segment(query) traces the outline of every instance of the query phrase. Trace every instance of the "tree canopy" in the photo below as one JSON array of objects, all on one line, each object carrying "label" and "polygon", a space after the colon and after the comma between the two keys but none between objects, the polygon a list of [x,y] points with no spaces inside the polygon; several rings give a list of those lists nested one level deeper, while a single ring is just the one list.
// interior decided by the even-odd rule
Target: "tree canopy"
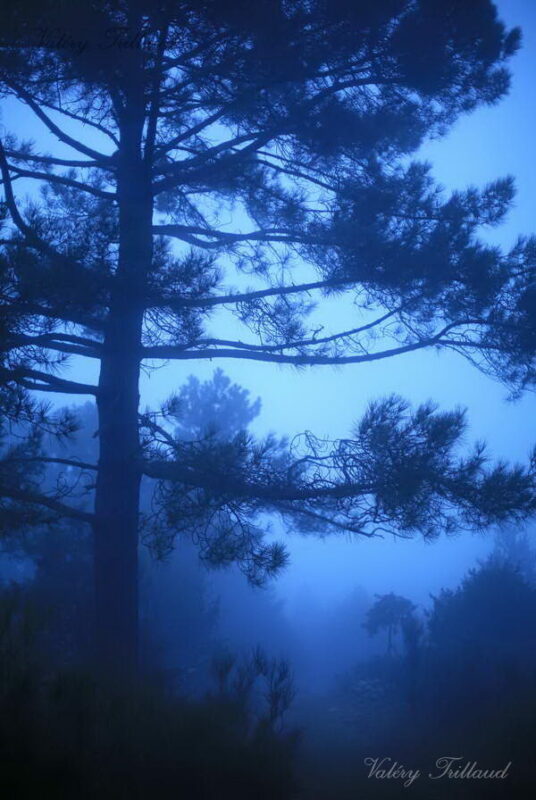
[{"label": "tree canopy", "polygon": [[[167,427],[168,410],[139,415],[139,368],[164,361],[232,358],[293,365],[359,364],[429,348],[455,349],[518,393],[535,382],[535,239],[522,237],[508,253],[482,241],[480,230],[501,223],[514,197],[511,177],[448,194],[435,184],[429,166],[410,158],[427,138],[443,134],[459,115],[503,98],[509,87],[508,60],[519,46],[519,30],[506,30],[490,0],[383,0],[377,3],[265,0],[256,3],[101,0],[82,5],[46,0],[6,4],[0,75],[2,97],[22,103],[56,145],[53,153],[24,138],[24,131],[6,133],[0,144],[0,169],[5,197],[0,286],[3,315],[0,376],[9,414],[39,424],[55,424],[28,396],[33,390],[94,396],[99,411],[99,463],[82,467],[96,472],[95,514],[77,509],[62,497],[23,495],[5,480],[1,491],[10,503],[24,501],[91,522],[95,530],[97,610],[107,627],[105,650],[118,649],[120,639],[131,655],[134,647],[139,490],[142,473],[156,480],[166,523],[178,531],[221,523],[222,541],[259,541],[264,511],[277,512],[310,529],[431,535],[461,525],[479,526],[535,512],[534,477],[529,468],[488,465],[481,447],[467,457],[455,452],[464,428],[463,412],[442,413],[430,405],[411,411],[399,397],[372,404],[348,441],[323,442],[306,435],[291,449],[274,437],[260,443],[240,432],[224,443],[216,437],[184,442]],[[72,356],[100,362],[98,386],[67,378],[63,369]],[[277,569],[285,560],[279,546],[246,550],[253,574]],[[332,331],[322,319],[323,304],[352,302],[355,319],[349,328]],[[41,187],[25,205],[17,189],[18,181]]]}]

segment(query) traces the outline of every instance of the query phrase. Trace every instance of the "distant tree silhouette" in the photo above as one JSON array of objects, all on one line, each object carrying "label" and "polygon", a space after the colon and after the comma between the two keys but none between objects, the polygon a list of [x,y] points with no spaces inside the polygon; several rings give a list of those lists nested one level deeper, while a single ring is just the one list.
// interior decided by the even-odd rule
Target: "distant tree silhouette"
[{"label": "distant tree silhouette", "polygon": [[402,633],[406,628],[409,632],[410,619],[416,607],[410,600],[392,593],[381,595],[377,595],[377,599],[367,613],[364,627],[371,636],[385,629],[387,635],[387,653],[391,654],[393,650],[393,638],[398,633]]},{"label": "distant tree silhouette", "polygon": [[471,571],[455,590],[443,590],[433,600],[433,606],[428,616],[427,635],[418,673],[419,701],[440,717],[450,718],[462,714],[468,703],[474,709],[494,707],[514,697],[530,704],[534,695],[534,672],[536,665],[536,638],[533,633],[536,617],[536,590],[513,564],[491,559]]},{"label": "distant tree silhouette", "polygon": [[369,611],[369,625],[371,633],[397,628],[403,645],[398,651],[359,660],[341,683],[338,706],[357,734],[361,733],[364,752],[370,748],[371,737],[379,737],[379,742],[411,742],[411,749],[417,752],[433,752],[440,742],[454,751],[460,742],[484,752],[526,755],[534,720],[536,652],[536,589],[511,562],[498,560],[495,556],[470,570],[458,587],[440,590],[423,616],[417,614],[410,601],[392,594],[380,595]]},{"label": "distant tree silhouette", "polygon": [[260,413],[261,403],[260,398],[250,402],[248,391],[230,380],[221,369],[217,369],[210,380],[202,382],[194,376],[190,376],[175,397],[170,400],[175,424],[175,434],[182,439],[200,439],[209,435],[228,439],[247,429],[249,425]]},{"label": "distant tree silhouette", "polygon": [[494,546],[490,557],[491,561],[497,564],[508,564],[518,571],[528,583],[536,584],[536,550],[531,546],[530,531],[523,527],[511,525],[506,525],[499,528],[495,534],[494,541]]},{"label": "distant tree silhouette", "polygon": [[[478,525],[534,511],[533,476],[519,467],[487,470],[481,450],[462,460],[453,453],[463,429],[462,413],[442,414],[427,406],[412,413],[397,397],[372,405],[350,440],[326,443],[307,436],[293,452],[273,438],[259,443],[240,433],[226,443],[213,437],[196,443],[176,439],[163,416],[139,413],[139,369],[156,361],[234,358],[300,366],[365,363],[428,348],[457,350],[518,391],[534,382],[535,318],[534,239],[521,240],[507,254],[478,240],[479,227],[501,222],[514,195],[510,178],[444,196],[433,182],[428,165],[407,161],[426,138],[443,133],[463,112],[498,101],[509,88],[505,63],[518,47],[519,31],[506,31],[490,0],[385,0],[373,3],[193,0],[100,0],[79,5],[61,0],[4,3],[0,79],[4,97],[17,98],[61,146],[54,154],[40,151],[20,133],[4,135],[0,152],[6,218],[1,266],[2,329],[0,378],[5,391],[20,398],[9,406],[12,417],[33,417],[27,398],[34,390],[94,397],[98,410],[99,463],[69,465],[95,473],[95,511],[82,510],[62,492],[54,495],[12,481],[15,457],[4,456],[2,495],[8,502],[81,519],[93,527],[99,658],[123,670],[135,668],[137,647],[139,495],[142,474],[158,481],[165,525],[199,532],[220,525],[222,558],[232,549],[255,581],[284,564],[283,548],[262,544],[260,514],[274,511],[302,526],[372,535],[381,530],[430,535],[457,525]],[[329,332],[312,312],[314,300],[353,299],[356,319],[348,328]],[[97,386],[66,375],[64,366],[71,355],[99,362]],[[16,191],[19,179],[43,187],[25,207]],[[86,46],[63,46],[50,32],[65,31],[67,41],[86,41]]]},{"label": "distant tree silhouette", "polygon": [[443,590],[435,599],[428,623],[430,646],[454,659],[463,653],[468,659],[476,655],[486,664],[508,658],[522,659],[531,664],[536,656],[536,637],[533,633],[536,616],[536,588],[529,584],[517,568],[511,563],[498,563],[493,559],[471,571],[456,590]]}]

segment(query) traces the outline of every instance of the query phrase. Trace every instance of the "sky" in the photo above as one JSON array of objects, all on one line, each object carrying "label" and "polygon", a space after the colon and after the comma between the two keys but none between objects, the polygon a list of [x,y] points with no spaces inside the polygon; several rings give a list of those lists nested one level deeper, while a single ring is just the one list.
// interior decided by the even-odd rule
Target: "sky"
[{"label": "sky", "polygon": [[[142,404],[156,405],[194,373],[204,380],[219,366],[235,381],[262,398],[262,411],[252,430],[261,435],[270,431],[291,436],[308,429],[320,436],[346,436],[370,399],[397,392],[416,404],[432,398],[445,410],[460,405],[468,409],[469,430],[466,440],[485,439],[495,457],[524,462],[536,438],[536,398],[532,395],[510,403],[506,388],[483,375],[460,356],[444,353],[420,352],[381,362],[337,368],[323,366],[299,371],[275,365],[219,359],[213,363],[177,362],[143,376],[141,388]],[[516,202],[505,224],[493,233],[494,241],[508,248],[519,234],[536,233],[536,161],[531,143],[535,127],[534,80],[536,73],[536,3],[532,0],[502,0],[497,4],[502,18],[509,26],[520,25],[523,32],[523,47],[510,64],[514,77],[510,94],[496,106],[484,108],[460,119],[445,138],[426,144],[417,157],[431,161],[434,176],[448,189],[478,186],[508,174],[514,176],[517,188]],[[304,592],[311,592],[320,603],[330,604],[360,585],[370,592],[395,591],[422,603],[442,586],[456,584],[476,559],[485,555],[490,545],[490,537],[465,535],[432,543],[384,540],[353,540],[343,535],[322,540],[283,535],[291,554],[291,565],[277,582],[276,591],[290,610]],[[33,136],[49,150],[42,133],[22,110],[6,103],[0,122],[0,130],[16,129],[23,123],[26,136]],[[336,328],[337,308],[333,303],[328,315]],[[84,368],[83,380],[97,379],[91,368]]]}]

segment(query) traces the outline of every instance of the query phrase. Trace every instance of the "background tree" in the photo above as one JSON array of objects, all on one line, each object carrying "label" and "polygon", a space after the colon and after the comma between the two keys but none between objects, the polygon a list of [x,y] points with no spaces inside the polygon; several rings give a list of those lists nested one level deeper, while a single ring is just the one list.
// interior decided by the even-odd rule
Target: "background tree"
[{"label": "background tree", "polygon": [[[140,660],[144,670],[159,675],[181,691],[199,692],[206,689],[211,656],[223,642],[234,650],[243,651],[258,645],[260,635],[269,652],[280,649],[282,642],[294,642],[281,606],[268,586],[256,591],[236,568],[215,573],[214,568],[229,565],[219,559],[222,551],[210,549],[210,535],[204,544],[194,541],[187,531],[176,544],[174,532],[162,530],[160,538],[150,537],[140,551]],[[90,528],[75,519],[64,519],[49,525],[11,525],[0,539],[0,585],[11,577],[24,584],[23,596],[45,614],[39,637],[41,653],[50,665],[61,666],[85,664],[91,651],[92,564]],[[202,382],[191,375],[175,396],[173,424],[182,440],[217,436],[231,437],[244,430],[260,411],[260,399],[252,400],[248,391],[234,383],[218,368],[210,379]],[[93,504],[92,474],[75,469],[70,462],[86,463],[96,460],[98,447],[95,435],[98,424],[95,406],[88,402],[76,408],[79,429],[68,441],[62,442],[52,435],[43,436],[42,449],[49,462],[38,462],[34,465],[40,469],[40,490],[53,493],[62,487],[69,487],[71,503],[74,497],[73,474],[79,477],[80,499],[86,509]],[[142,513],[150,514],[155,483],[147,479],[141,485],[140,506]],[[24,461],[21,468],[30,466]]]},{"label": "background tree", "polygon": [[383,595],[378,595],[376,601],[368,611],[364,626],[371,637],[384,629],[387,634],[387,653],[391,655],[393,648],[393,637],[398,633],[402,633],[406,624],[409,631],[409,621],[416,607],[409,599],[390,593]]},{"label": "background tree", "polygon": [[172,400],[173,407],[173,420],[175,424],[175,435],[181,439],[194,440],[209,436],[217,436],[223,439],[229,439],[247,429],[252,421],[259,415],[261,407],[260,397],[251,402],[247,390],[237,384],[233,384],[228,376],[218,367],[211,379],[201,382],[197,377],[190,375],[187,381]]},{"label": "background tree", "polygon": [[530,531],[522,527],[511,525],[506,525],[500,527],[495,533],[493,549],[490,556],[490,560],[498,565],[505,564],[512,566],[529,583],[536,584],[536,552],[531,544]]},{"label": "background tree", "polygon": [[[373,405],[351,439],[327,444],[306,437],[298,454],[272,439],[257,445],[241,434],[229,443],[176,441],[160,417],[139,413],[139,374],[142,363],[173,359],[239,358],[297,365],[364,363],[434,346],[458,350],[518,391],[534,382],[534,241],[521,239],[507,254],[478,240],[479,227],[501,222],[513,197],[511,179],[444,197],[434,184],[428,166],[407,160],[427,136],[442,134],[460,113],[497,101],[509,88],[505,63],[518,47],[519,31],[506,31],[489,0],[356,3],[231,2],[100,0],[75,7],[64,0],[6,4],[0,78],[4,96],[20,101],[61,145],[51,154],[10,133],[0,147],[0,166],[8,215],[1,279],[3,312],[1,379],[7,390],[57,392],[94,396],[99,413],[99,462],[82,467],[96,473],[95,509],[91,514],[53,496],[24,498],[93,526],[96,599],[100,659],[108,664],[135,665],[137,646],[137,552],[141,474],[157,479],[166,526],[202,532],[219,524],[222,548],[244,562],[253,579],[284,564],[282,547],[263,544],[259,515],[267,509],[314,526],[371,535],[380,530],[430,535],[459,524],[476,525],[534,511],[533,477],[520,468],[486,470],[481,450],[461,460],[452,452],[464,426],[461,414],[437,414],[429,406],[412,414],[398,398]],[[327,332],[312,309],[315,298],[343,297],[354,300],[357,318],[348,329]],[[100,362],[98,386],[66,378],[60,371],[70,355]],[[41,184],[43,195],[22,208],[15,191],[19,179]],[[55,29],[83,44],[65,47],[53,39]],[[7,482],[2,495],[16,501],[16,490]]]},{"label": "background tree", "polygon": [[449,655],[455,660],[463,653],[468,661],[476,655],[483,667],[511,657],[520,661],[524,659],[532,663],[536,654],[536,638],[533,634],[533,621],[536,615],[536,590],[512,563],[498,563],[493,559],[472,570],[456,590],[444,590],[436,597],[428,625],[431,645],[445,656]]}]

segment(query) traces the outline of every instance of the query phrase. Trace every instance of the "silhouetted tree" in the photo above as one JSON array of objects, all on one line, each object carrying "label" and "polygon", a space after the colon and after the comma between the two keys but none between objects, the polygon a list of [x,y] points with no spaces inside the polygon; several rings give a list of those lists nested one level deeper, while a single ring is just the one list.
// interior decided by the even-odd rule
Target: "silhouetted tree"
[{"label": "silhouetted tree", "polygon": [[[308,526],[372,535],[379,529],[429,535],[457,524],[479,525],[534,510],[533,478],[526,471],[501,466],[487,473],[481,451],[460,461],[452,452],[464,425],[460,414],[437,414],[428,406],[412,414],[398,398],[371,406],[352,439],[325,444],[306,436],[301,453],[290,452],[273,438],[259,444],[241,433],[225,443],[214,438],[195,443],[175,439],[161,417],[139,414],[139,367],[161,360],[236,358],[297,365],[365,363],[431,347],[458,350],[518,391],[534,381],[534,240],[520,240],[508,254],[477,239],[478,227],[501,222],[514,194],[510,179],[443,197],[425,165],[407,161],[427,136],[443,133],[459,114],[498,100],[509,88],[505,63],[519,45],[519,31],[506,31],[490,0],[385,0],[375,3],[258,1],[101,0],[76,5],[62,0],[4,3],[0,79],[3,95],[20,101],[61,145],[54,153],[41,152],[19,135],[3,136],[0,165],[8,215],[1,266],[2,330],[1,385],[25,395],[33,390],[94,396],[98,407],[99,464],[71,465],[96,472],[95,512],[83,511],[65,499],[3,485],[2,496],[79,518],[93,527],[100,660],[127,669],[135,665],[137,645],[139,490],[143,473],[158,481],[165,525],[199,532],[220,527],[222,556],[233,552],[255,580],[285,563],[281,546],[263,544],[259,514],[274,511]],[[357,318],[349,328],[329,333],[312,313],[313,297],[353,299]],[[100,366],[98,386],[61,374],[68,356],[96,359]],[[14,190],[20,178],[41,185],[44,193],[23,208]],[[218,328],[226,311],[241,332],[208,330],[209,318]]]},{"label": "silhouetted tree", "polygon": [[490,558],[494,562],[498,564],[508,564],[518,571],[528,583],[536,584],[536,552],[530,543],[530,532],[523,527],[509,525],[498,528],[494,538],[494,546]]},{"label": "silhouetted tree", "polygon": [[419,681],[419,700],[428,713],[449,719],[468,712],[469,708],[477,712],[511,702],[532,703],[534,696],[534,671],[536,664],[536,638],[533,633],[536,616],[536,590],[511,563],[491,559],[471,571],[455,590],[442,590],[438,596],[433,598],[433,606],[428,619],[427,634]]},{"label": "silhouetted tree", "polygon": [[249,392],[241,386],[232,383],[230,379],[221,369],[217,369],[211,379],[203,382],[191,375],[172,400],[175,434],[182,439],[200,439],[207,436],[217,436],[224,439],[229,439],[248,428],[250,423],[259,415],[261,406],[260,397],[253,401],[249,400]]},{"label": "silhouetted tree", "polygon": [[[151,536],[146,540],[150,553],[144,549],[140,554],[141,659],[145,670],[163,670],[175,685],[199,689],[205,679],[205,664],[217,638],[225,634],[245,645],[236,632],[241,627],[247,643],[258,643],[260,627],[280,636],[282,626],[281,610],[270,592],[254,594],[235,571],[224,584],[209,582],[200,561],[206,566],[223,566],[220,555],[212,556],[209,536],[203,543],[192,542],[187,530],[174,555],[174,532],[163,529],[160,537]],[[11,526],[0,540],[0,559],[4,552],[28,566],[27,596],[40,608],[47,610],[45,632],[46,655],[56,664],[77,663],[88,654],[88,625],[93,594],[91,582],[90,530],[78,520],[55,520],[54,526]],[[210,379],[203,382],[191,375],[174,397],[172,422],[178,436],[185,440],[213,436],[232,436],[245,429],[260,411],[260,399],[251,400],[248,391],[233,382],[218,368]],[[97,457],[98,444],[94,435],[98,424],[95,406],[87,403],[76,408],[79,427],[74,437],[62,442],[52,435],[44,435],[42,445],[47,457],[59,461],[39,462],[41,491],[51,491],[70,484],[74,468],[61,462],[63,457],[70,461],[89,462]],[[89,508],[92,503],[92,475],[76,469],[76,474],[82,483],[80,500]],[[140,501],[141,513],[150,514],[154,483],[148,479],[142,482]],[[74,487],[70,486],[70,500],[74,499]],[[228,619],[232,608],[234,620]]]},{"label": "silhouetted tree", "polygon": [[393,636],[406,630],[409,634],[411,630],[409,621],[416,607],[409,599],[390,593],[383,595],[377,595],[377,600],[367,612],[364,627],[371,636],[384,629],[387,634],[387,653],[391,655],[393,648]]},{"label": "silhouetted tree", "polygon": [[471,571],[456,590],[444,590],[436,597],[428,623],[430,644],[435,649],[455,659],[463,653],[468,660],[477,654],[484,664],[496,663],[502,659],[512,657],[526,660],[529,664],[536,656],[536,638],[533,633],[536,616],[536,589],[528,583],[517,568],[510,563],[498,563],[493,559]]}]

